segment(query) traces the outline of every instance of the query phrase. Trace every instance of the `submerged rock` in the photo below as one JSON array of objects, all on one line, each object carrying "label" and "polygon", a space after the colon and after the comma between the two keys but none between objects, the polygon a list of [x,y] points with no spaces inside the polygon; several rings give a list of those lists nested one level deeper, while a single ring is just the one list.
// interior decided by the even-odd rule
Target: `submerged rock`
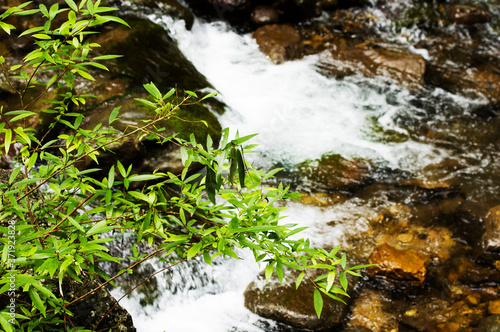
[{"label": "submerged rock", "polygon": [[482,320],[481,321],[476,331],[477,332],[500,332],[500,315],[493,315],[495,316],[490,316]]},{"label": "submerged rock", "polygon": [[354,302],[352,306],[352,311],[348,325],[350,329],[349,331],[357,331],[361,329],[374,332],[395,332],[399,331],[399,326],[396,313],[389,312],[390,308],[390,303],[388,303],[388,298],[387,294],[373,290],[363,290],[356,300]]},{"label": "submerged rock", "polygon": [[388,244],[384,244],[375,248],[368,259],[368,264],[376,264],[367,268],[367,272],[371,275],[382,275],[392,279],[401,280],[405,280],[423,282],[426,276],[427,270],[425,266],[427,262],[427,257],[414,250],[399,250],[388,245]]},{"label": "submerged rock", "polygon": [[449,7],[447,12],[449,20],[454,23],[461,24],[470,25],[478,23],[486,23],[491,20],[493,15],[488,11],[484,8],[468,4],[457,4]]},{"label": "submerged rock", "polygon": [[500,204],[490,209],[487,214],[485,218],[485,232],[482,239],[483,248],[487,251],[500,251]]},{"label": "submerged rock", "polygon": [[266,25],[256,30],[251,36],[255,39],[261,51],[267,55],[275,64],[279,64],[289,60],[300,58],[302,55],[302,44],[300,35],[296,29],[289,25]]},{"label": "submerged rock", "polygon": [[348,160],[337,154],[323,155],[320,159],[304,161],[296,167],[295,182],[296,184],[319,190],[332,191],[346,189],[354,189],[366,183],[369,179],[369,174],[371,169],[371,165],[368,161],[360,159]]},{"label": "submerged rock", "polygon": [[263,317],[271,319],[296,327],[311,330],[319,330],[331,328],[342,323],[348,311],[348,306],[323,295],[324,305],[322,315],[319,319],[315,312],[313,301],[313,294],[314,288],[310,281],[305,278],[297,290],[295,284],[295,279],[299,273],[295,271],[287,271],[282,286],[274,275],[266,284],[264,275],[259,275],[257,280],[251,283],[247,288],[245,292],[245,306],[253,312]]}]

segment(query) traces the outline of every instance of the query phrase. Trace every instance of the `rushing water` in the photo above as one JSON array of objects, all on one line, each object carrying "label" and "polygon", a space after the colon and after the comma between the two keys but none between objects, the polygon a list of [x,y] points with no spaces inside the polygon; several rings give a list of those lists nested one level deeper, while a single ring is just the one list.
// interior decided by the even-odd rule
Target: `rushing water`
[{"label": "rushing water", "polygon": [[[475,151],[468,151],[458,154],[445,144],[440,146],[414,139],[408,131],[413,119],[421,119],[426,113],[422,107],[416,106],[415,97],[410,91],[383,81],[369,81],[360,77],[338,80],[323,76],[318,68],[321,55],[309,56],[300,60],[274,65],[260,51],[250,35],[239,35],[222,23],[207,23],[196,21],[191,31],[185,30],[183,21],[175,22],[168,18],[153,18],[165,26],[177,40],[181,50],[208,79],[220,94],[219,96],[229,108],[219,119],[223,127],[229,127],[242,135],[260,133],[253,141],[259,145],[259,154],[252,157],[255,163],[265,167],[279,163],[288,166],[332,152],[348,157],[360,157],[372,160],[383,167],[417,173],[427,165],[439,162],[445,158],[464,158]],[[244,307],[243,291],[260,270],[248,253],[241,252],[242,260],[218,260],[213,268],[197,262],[174,268],[157,276],[159,294],[154,304],[143,307],[139,304],[142,295],[135,293],[119,302],[132,314],[137,331],[201,331],[210,332],[233,331],[267,331],[280,330],[276,325],[253,314]],[[328,210],[296,203],[290,204],[287,213],[291,221],[312,227],[305,235],[314,235],[315,244],[340,243],[345,232],[361,231],[366,228],[366,216],[373,212],[367,207],[362,208],[354,199]],[[463,105],[458,112],[465,112],[473,101],[435,90],[425,98],[439,98]],[[324,232],[320,226],[331,220],[342,220],[343,214],[360,213],[357,225],[344,225],[340,222]],[[388,132],[399,135],[400,140],[392,141],[384,136]],[[113,294],[119,298],[124,291],[117,288]],[[157,263],[152,263],[154,271],[160,269]],[[436,115],[432,121],[437,122],[441,119]]]}]

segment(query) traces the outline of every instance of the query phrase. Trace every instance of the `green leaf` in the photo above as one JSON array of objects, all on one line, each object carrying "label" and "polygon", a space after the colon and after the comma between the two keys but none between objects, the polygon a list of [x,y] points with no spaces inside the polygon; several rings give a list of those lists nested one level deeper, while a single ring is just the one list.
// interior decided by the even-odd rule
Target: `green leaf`
[{"label": "green leaf", "polygon": [[326,288],[325,288],[328,293],[330,289],[331,289],[335,280],[336,272],[334,271],[332,271],[328,273],[327,280],[327,284]]},{"label": "green leaf", "polygon": [[[82,70],[76,70],[77,73],[84,78],[92,81],[96,81],[95,80],[93,77],[93,76],[86,72]],[[89,2],[91,2],[90,0]]]},{"label": "green leaf", "polygon": [[97,223],[90,229],[87,231],[86,235],[89,236],[96,234],[102,231],[106,226],[106,224],[107,220],[105,218]]},{"label": "green leaf", "polygon": [[217,92],[213,92],[211,93],[210,93],[206,95],[202,98],[201,97],[200,101],[206,100],[204,99],[210,98],[217,95]]},{"label": "green leaf", "polygon": [[244,188],[245,184],[245,167],[242,154],[240,150],[237,150],[236,154],[238,170],[239,179],[241,188]]},{"label": "green leaf", "polygon": [[79,11],[77,6],[75,2],[72,0],[65,0],[66,3],[74,12],[78,12]]},{"label": "green leaf", "polygon": [[173,88],[162,97],[163,100],[167,99],[172,96],[175,92],[176,91],[175,88]]},{"label": "green leaf", "polygon": [[122,106],[117,106],[119,107],[114,108],[109,117],[109,124],[110,124],[115,121],[119,113],[119,111],[121,107]]},{"label": "green leaf", "polygon": [[265,269],[265,273],[266,283],[271,278],[274,268],[273,269],[274,262],[269,262]]},{"label": "green leaf", "polygon": [[35,164],[38,158],[38,152],[34,152],[29,159],[27,166],[27,169],[29,170],[33,169],[32,168]]},{"label": "green leaf", "polygon": [[[29,111],[17,111],[15,112],[19,114],[10,120],[12,122],[14,122],[24,118],[31,116],[36,115],[36,113]],[[14,114],[14,112],[9,112],[8,115]]]},{"label": "green leaf", "polygon": [[305,275],[305,272],[301,272],[297,278],[296,281],[296,289],[298,289]]},{"label": "green leaf", "polygon": [[339,278],[340,283],[344,290],[347,291],[348,281],[346,277],[346,274],[343,272],[341,272]]},{"label": "green leaf", "polygon": [[12,140],[12,130],[10,129],[6,129],[4,133],[5,133],[4,135],[5,153],[6,154],[10,153],[9,152],[10,147]]},{"label": "green leaf", "polygon": [[2,28],[6,33],[10,35],[11,30],[16,28],[13,25],[5,23],[5,22],[0,21],[0,28]]},{"label": "green leaf", "polygon": [[35,289],[31,288],[29,290],[29,294],[34,306],[44,315],[46,310],[45,306],[40,297],[38,293]]},{"label": "green leaf", "polygon": [[21,37],[25,35],[30,34],[44,30],[44,28],[42,27],[36,27],[26,30],[19,35],[19,37]]},{"label": "green leaf", "polygon": [[106,60],[118,58],[123,57],[123,55],[104,55],[102,56],[94,57],[93,60],[95,61],[102,60]]},{"label": "green leaf", "polygon": [[323,308],[323,300],[321,294],[321,292],[317,289],[315,289],[314,294],[314,308],[319,319],[321,317],[321,313]]},{"label": "green leaf", "polygon": [[[7,312],[1,312],[0,315],[0,324],[3,328],[5,332],[14,332],[13,327],[13,325],[7,320],[11,318]],[[3,316],[5,315],[8,319],[7,319]]]},{"label": "green leaf", "polygon": [[45,40],[49,40],[52,38],[49,35],[45,34],[34,34],[33,37],[39,39]]},{"label": "green leaf", "polygon": [[278,279],[280,282],[280,284],[283,284],[283,281],[284,275],[282,263],[278,261],[276,265],[276,272]]},{"label": "green leaf", "polygon": [[156,99],[162,99],[162,97],[161,93],[155,85],[155,84],[151,82],[143,85],[144,87],[150,95],[151,95]]},{"label": "green leaf", "polygon": [[344,270],[346,268],[347,260],[346,253],[343,253],[341,259],[341,266]]},{"label": "green leaf", "polygon": [[198,98],[198,95],[197,97],[196,93],[193,92],[188,90],[183,91],[187,94],[196,98]]},{"label": "green leaf", "polygon": [[199,242],[196,244],[187,251],[186,254],[187,260],[189,260],[193,258],[201,249],[203,245],[203,243],[201,242]]},{"label": "green leaf", "polygon": [[112,165],[109,171],[108,176],[108,189],[111,189],[114,183],[115,174],[115,170],[114,165]]},{"label": "green leaf", "polygon": [[209,252],[205,251],[203,253],[204,260],[208,265],[212,266],[211,256],[210,256]]},{"label": "green leaf", "polygon": [[139,181],[146,181],[159,179],[164,177],[164,175],[146,174],[142,175],[133,175],[128,178],[130,182]]}]

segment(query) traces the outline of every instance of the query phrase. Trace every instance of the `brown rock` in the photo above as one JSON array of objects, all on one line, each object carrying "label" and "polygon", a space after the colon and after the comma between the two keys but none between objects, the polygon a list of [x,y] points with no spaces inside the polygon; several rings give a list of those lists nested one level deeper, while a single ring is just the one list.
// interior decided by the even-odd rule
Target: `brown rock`
[{"label": "brown rock", "polygon": [[427,271],[425,267],[427,261],[427,257],[413,250],[398,250],[386,244],[384,244],[375,248],[368,259],[368,264],[376,264],[366,269],[370,275],[383,275],[387,277],[402,280],[407,280],[424,282]]},{"label": "brown rock", "polygon": [[323,155],[320,159],[314,160],[308,160],[302,163],[297,166],[297,172],[294,181],[299,184],[318,189],[330,191],[342,189],[356,188],[368,181],[371,167],[371,165],[368,161],[360,159],[348,160],[337,154]]},{"label": "brown rock", "polygon": [[315,312],[313,302],[313,295],[314,287],[306,277],[297,290],[295,286],[295,279],[299,273],[295,271],[287,271],[282,286],[275,276],[266,283],[263,275],[259,275],[258,279],[250,284],[245,291],[245,306],[251,311],[263,317],[271,319],[296,327],[311,330],[321,330],[330,328],[341,323],[346,315],[348,307],[344,304],[327,297],[323,296],[324,304],[321,318],[318,318]]},{"label": "brown rock", "polygon": [[258,25],[273,24],[278,23],[279,19],[279,15],[277,11],[272,7],[263,5],[255,7],[251,14],[251,18],[252,22]]},{"label": "brown rock", "polygon": [[493,15],[485,9],[480,7],[466,4],[452,5],[448,10],[448,18],[451,22],[459,24],[470,25],[478,23],[486,23],[490,21]]},{"label": "brown rock", "polygon": [[370,331],[375,332],[395,332],[399,331],[399,325],[396,318],[396,314],[387,312],[385,308],[385,301],[386,295],[373,290],[364,290],[354,302],[350,321],[348,325],[352,330],[357,331],[353,328],[365,328]]},{"label": "brown rock", "polygon": [[289,25],[267,25],[258,29],[253,33],[252,37],[255,38],[261,51],[267,55],[275,64],[279,64],[289,60],[300,58],[302,55],[302,50],[301,37],[296,29]]},{"label": "brown rock", "polygon": [[322,67],[336,76],[347,76],[355,74],[361,74],[368,77],[381,76],[388,77],[406,86],[419,86],[423,84],[426,67],[425,61],[422,56],[388,49],[365,46],[352,47],[344,43],[340,42],[330,54],[329,57],[326,52],[322,58]]},{"label": "brown rock", "polygon": [[456,245],[452,232],[448,229],[443,227],[424,227],[412,224],[405,225],[403,224],[399,224],[388,230],[386,234],[379,238],[378,241],[380,244],[384,243],[398,250],[412,250],[417,252],[430,258],[436,262],[442,262],[450,258]]},{"label": "brown rock", "polygon": [[500,204],[490,209],[487,214],[485,218],[485,232],[482,239],[483,248],[488,251],[496,251],[500,250]]},{"label": "brown rock", "polygon": [[488,305],[488,313],[493,314],[500,314],[500,300],[496,300],[494,301],[490,301]]}]

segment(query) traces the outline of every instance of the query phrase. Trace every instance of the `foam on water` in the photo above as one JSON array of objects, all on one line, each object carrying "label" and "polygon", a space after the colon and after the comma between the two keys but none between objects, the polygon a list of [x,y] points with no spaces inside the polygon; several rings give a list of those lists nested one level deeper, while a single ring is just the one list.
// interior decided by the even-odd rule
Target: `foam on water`
[{"label": "foam on water", "polygon": [[[393,116],[407,109],[408,91],[394,86],[397,103],[388,103],[385,94],[372,86],[358,84],[359,78],[340,80],[329,78],[319,73],[317,66],[320,59],[319,55],[308,56],[303,59],[276,65],[260,52],[256,43],[249,34],[240,36],[222,23],[205,23],[196,21],[191,31],[186,30],[182,21],[172,21],[169,17],[155,20],[166,26],[177,40],[181,50],[200,72],[204,74],[219,92],[219,96],[230,108],[219,119],[222,125],[239,131],[241,135],[260,133],[252,142],[259,144],[260,155],[254,158],[263,166],[281,163],[289,167],[308,159],[317,158],[325,153],[339,153],[346,157],[363,157],[384,163],[393,168],[419,168],[428,163],[439,161],[446,152],[412,141],[394,144],[376,142],[366,134],[369,130],[366,119],[375,117],[384,129],[407,132],[394,123]],[[387,90],[388,82],[380,82]]]}]

